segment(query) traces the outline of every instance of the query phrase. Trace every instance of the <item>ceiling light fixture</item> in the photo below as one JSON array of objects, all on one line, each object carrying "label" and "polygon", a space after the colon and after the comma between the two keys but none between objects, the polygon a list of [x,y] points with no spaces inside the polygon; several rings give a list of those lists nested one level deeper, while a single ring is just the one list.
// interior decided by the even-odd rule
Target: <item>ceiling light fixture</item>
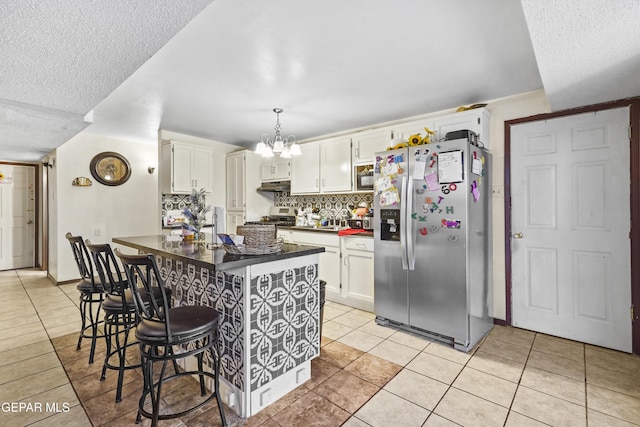
[{"label": "ceiling light fixture", "polygon": [[279,114],[284,111],[280,108],[274,108],[273,110],[277,116],[275,128],[275,135],[273,139],[270,139],[266,133],[262,134],[256,147],[255,152],[263,157],[272,157],[276,154],[283,158],[290,158],[293,156],[297,156],[302,154],[299,146],[294,135],[290,135],[283,139],[280,134],[280,127]]}]

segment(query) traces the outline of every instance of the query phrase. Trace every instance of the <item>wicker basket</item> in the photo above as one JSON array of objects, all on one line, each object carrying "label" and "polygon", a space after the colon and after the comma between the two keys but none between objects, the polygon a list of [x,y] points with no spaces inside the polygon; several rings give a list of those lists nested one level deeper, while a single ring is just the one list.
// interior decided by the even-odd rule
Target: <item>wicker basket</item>
[{"label": "wicker basket", "polygon": [[234,245],[224,244],[223,246],[225,251],[232,254],[241,255],[265,255],[280,252],[282,249],[284,241],[282,238],[277,238],[269,244],[257,245]]},{"label": "wicker basket", "polygon": [[276,237],[276,228],[274,224],[247,224],[249,225],[237,226],[236,230],[236,234],[244,236],[244,246],[256,246],[271,245],[274,241]]}]

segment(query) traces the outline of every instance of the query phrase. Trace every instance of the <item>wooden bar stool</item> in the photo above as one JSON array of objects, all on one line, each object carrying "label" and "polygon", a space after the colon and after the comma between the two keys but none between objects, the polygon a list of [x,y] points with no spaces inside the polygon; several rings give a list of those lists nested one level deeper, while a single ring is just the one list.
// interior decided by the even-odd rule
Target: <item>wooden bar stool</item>
[{"label": "wooden bar stool", "polygon": [[[219,383],[220,361],[218,344],[219,330],[219,314],[215,309],[204,306],[182,306],[171,309],[155,259],[152,254],[136,255],[124,255],[117,248],[115,252],[122,262],[140,320],[136,329],[136,337],[139,341],[144,379],[144,387],[139,403],[137,422],[144,416],[152,420],[152,426],[157,426],[158,421],[180,417],[206,404],[215,397],[218,406],[222,425],[227,425],[219,393]],[[209,397],[192,407],[177,413],[159,414],[162,387],[164,383],[178,377],[196,375],[199,379],[201,396],[207,396],[204,379],[206,375],[214,380],[214,389]],[[197,362],[197,370],[177,372],[173,375],[165,376],[167,362],[184,358],[195,355]],[[209,351],[213,365],[213,373],[204,368],[203,357]],[[154,371],[153,367],[155,362],[162,362],[159,378],[154,383]],[[161,289],[161,299],[149,298],[153,294],[152,285],[156,284]],[[147,395],[150,399],[152,413],[144,409]]]}]

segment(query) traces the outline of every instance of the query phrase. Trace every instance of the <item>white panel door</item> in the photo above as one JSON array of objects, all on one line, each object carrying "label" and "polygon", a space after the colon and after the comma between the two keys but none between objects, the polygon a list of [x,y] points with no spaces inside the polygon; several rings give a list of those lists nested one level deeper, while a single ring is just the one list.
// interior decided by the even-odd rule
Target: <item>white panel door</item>
[{"label": "white panel door", "polygon": [[630,203],[628,108],[620,108],[515,125],[511,128],[511,186],[512,324],[516,326],[587,343],[629,352],[632,348],[630,308],[631,303],[630,256]]},{"label": "white panel door", "polygon": [[35,245],[35,226],[34,222],[35,192],[35,171],[33,167],[23,166],[0,165],[0,171],[5,177],[0,186],[0,270],[34,267],[35,263],[34,249]]}]

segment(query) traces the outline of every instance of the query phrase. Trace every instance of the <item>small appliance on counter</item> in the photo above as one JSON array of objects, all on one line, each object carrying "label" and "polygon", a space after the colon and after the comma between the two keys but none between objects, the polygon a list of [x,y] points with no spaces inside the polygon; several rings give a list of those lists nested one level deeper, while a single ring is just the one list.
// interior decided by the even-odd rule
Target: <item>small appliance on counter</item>
[{"label": "small appliance on counter", "polygon": [[[362,228],[369,231],[372,231],[374,227],[373,214],[369,213],[364,216],[363,215],[362,224]],[[371,211],[372,210],[368,211],[371,212]]]},{"label": "small appliance on counter", "polygon": [[364,229],[364,220],[360,218],[361,219],[348,219],[347,221],[349,228],[354,229]]}]

